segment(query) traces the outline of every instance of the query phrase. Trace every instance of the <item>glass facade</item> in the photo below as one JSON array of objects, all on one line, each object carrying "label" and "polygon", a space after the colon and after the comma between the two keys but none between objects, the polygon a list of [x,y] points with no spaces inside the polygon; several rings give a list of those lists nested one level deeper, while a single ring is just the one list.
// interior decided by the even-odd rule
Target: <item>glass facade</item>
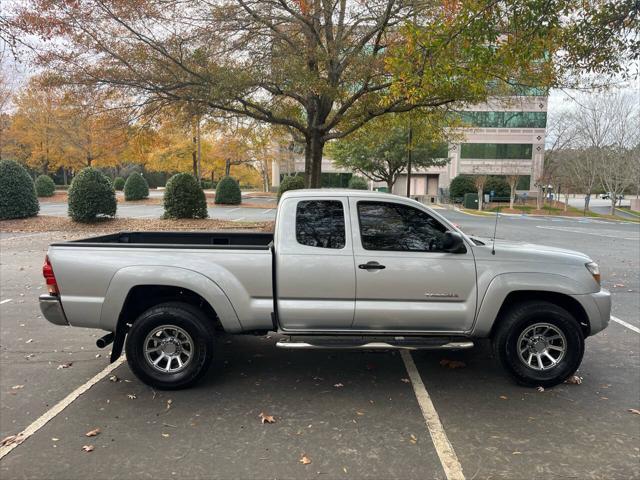
[{"label": "glass facade", "polygon": [[460,159],[532,159],[533,144],[507,144],[485,143],[467,143],[461,145],[461,150]]},{"label": "glass facade", "polygon": [[546,128],[547,115],[546,112],[528,112],[506,111],[464,111],[458,113],[460,120],[465,124],[469,126],[483,128]]}]

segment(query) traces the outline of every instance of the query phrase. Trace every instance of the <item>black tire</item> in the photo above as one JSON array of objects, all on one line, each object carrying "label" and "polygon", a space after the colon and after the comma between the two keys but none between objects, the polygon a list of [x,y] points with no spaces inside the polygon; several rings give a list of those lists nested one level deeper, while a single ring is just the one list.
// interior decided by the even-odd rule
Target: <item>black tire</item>
[{"label": "black tire", "polygon": [[[174,390],[187,388],[193,385],[205,375],[213,358],[213,322],[200,310],[192,305],[180,302],[169,302],[154,306],[143,313],[133,322],[126,339],[126,351],[127,361],[132,371],[142,382],[157,389]],[[188,334],[192,343],[189,360],[184,362],[184,366],[182,370],[174,372],[162,372],[153,367],[145,355],[145,343],[148,335],[158,328],[165,325],[178,327]]]},{"label": "black tire", "polygon": [[[493,343],[494,353],[504,368],[519,384],[530,387],[541,386],[547,388],[562,383],[576,372],[583,358],[585,345],[583,332],[577,320],[565,309],[547,301],[527,301],[513,306],[499,319],[499,323],[493,337]],[[540,366],[535,360],[533,367],[527,365],[528,351],[523,354],[527,359],[521,359],[518,350],[518,341],[521,335],[530,327],[539,323],[550,324],[565,336],[566,344],[563,356],[555,366],[551,366],[546,370],[535,369]]]}]

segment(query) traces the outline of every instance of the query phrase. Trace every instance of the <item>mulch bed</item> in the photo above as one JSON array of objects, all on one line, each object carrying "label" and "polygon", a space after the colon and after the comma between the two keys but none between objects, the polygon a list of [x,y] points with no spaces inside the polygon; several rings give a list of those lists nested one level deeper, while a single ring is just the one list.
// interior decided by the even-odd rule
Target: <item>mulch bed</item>
[{"label": "mulch bed", "polygon": [[[121,193],[120,195],[117,195],[116,199],[119,204],[127,204],[134,205],[138,204],[157,205],[163,205],[163,197],[156,197],[132,201],[125,201]],[[66,203],[68,200],[67,191],[56,191],[54,195],[50,197],[40,197],[39,202]],[[277,202],[272,205],[265,203],[258,203],[244,202],[239,205],[230,205],[227,207],[234,207],[266,209],[276,208]],[[221,206],[214,203],[215,197],[215,193],[205,192],[206,201],[209,206]],[[273,194],[266,193],[258,194],[253,193],[245,197],[249,199],[252,197],[275,198]]]},{"label": "mulch bed", "polygon": [[66,217],[38,216],[30,218],[0,221],[0,232],[50,232],[54,231],[73,232],[107,233],[122,231],[202,231],[225,230],[249,230],[271,232],[274,228],[274,222],[237,222],[212,219],[182,219],[176,220],[120,218],[103,220],[89,224],[75,222]]}]

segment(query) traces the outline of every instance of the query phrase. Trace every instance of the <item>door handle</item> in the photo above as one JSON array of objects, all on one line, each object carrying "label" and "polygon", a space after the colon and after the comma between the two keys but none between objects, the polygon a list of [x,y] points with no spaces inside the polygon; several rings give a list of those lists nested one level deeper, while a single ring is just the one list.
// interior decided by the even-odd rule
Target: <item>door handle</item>
[{"label": "door handle", "polygon": [[375,261],[371,261],[365,264],[361,264],[357,267],[360,269],[369,270],[379,270],[387,268]]}]

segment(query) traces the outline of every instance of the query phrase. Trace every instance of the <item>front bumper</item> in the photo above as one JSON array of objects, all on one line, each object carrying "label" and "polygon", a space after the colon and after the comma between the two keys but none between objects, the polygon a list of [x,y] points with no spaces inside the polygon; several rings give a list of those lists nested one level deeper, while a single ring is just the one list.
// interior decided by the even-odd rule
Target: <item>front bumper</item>
[{"label": "front bumper", "polygon": [[574,295],[573,298],[580,302],[586,313],[589,321],[590,331],[590,335],[593,335],[605,329],[609,324],[611,312],[611,293],[607,290],[602,289],[598,292],[584,295]]},{"label": "front bumper", "polygon": [[50,322],[57,325],[69,325],[60,301],[59,297],[46,294],[44,294],[39,296],[39,303],[41,311],[44,317]]}]

